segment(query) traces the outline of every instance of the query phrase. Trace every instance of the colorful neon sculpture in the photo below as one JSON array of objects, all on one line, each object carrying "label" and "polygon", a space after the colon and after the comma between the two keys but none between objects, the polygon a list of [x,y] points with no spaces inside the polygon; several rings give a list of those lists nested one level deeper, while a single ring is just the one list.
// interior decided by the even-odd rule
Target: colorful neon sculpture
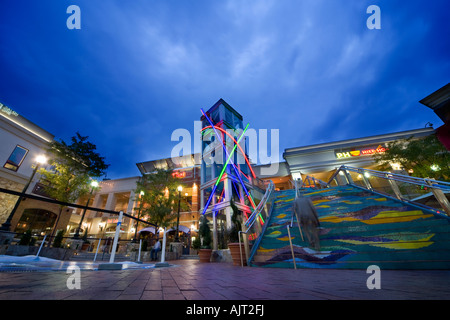
[{"label": "colorful neon sculpture", "polygon": [[[244,183],[241,178],[237,168],[231,160],[231,156],[239,144],[235,142],[235,146],[232,151],[231,155],[228,152],[225,146],[221,137],[218,133],[217,130],[212,121],[206,114],[202,108],[201,111],[210,124],[219,142],[222,146],[227,156],[227,162],[224,168],[225,169],[229,162],[232,166],[238,179],[239,179],[244,191],[246,194],[254,210],[256,206]],[[211,200],[214,195],[221,178],[223,174],[224,170],[223,169],[221,175],[218,178],[215,184],[207,202],[204,208],[203,215],[204,215],[208,207]],[[245,130],[239,139],[239,141],[244,136]],[[249,128],[247,124],[246,129]]]},{"label": "colorful neon sculpture", "polygon": [[226,169],[227,166],[230,161],[232,156],[234,153],[236,149],[239,144],[240,141],[244,135],[248,128],[249,124],[247,124],[247,125],[239,138],[237,142],[233,148],[218,178],[216,182],[216,185],[219,184],[221,178]]},{"label": "colorful neon sculpture", "polygon": [[[222,128],[217,126],[215,126],[213,127],[228,135],[234,142],[234,143],[238,145],[238,147],[240,150],[252,174],[253,178],[257,179],[256,178],[256,174],[255,174],[249,161],[248,158],[245,153],[241,147],[231,134]],[[212,128],[211,126],[207,126],[201,130],[201,132],[207,129]]]}]

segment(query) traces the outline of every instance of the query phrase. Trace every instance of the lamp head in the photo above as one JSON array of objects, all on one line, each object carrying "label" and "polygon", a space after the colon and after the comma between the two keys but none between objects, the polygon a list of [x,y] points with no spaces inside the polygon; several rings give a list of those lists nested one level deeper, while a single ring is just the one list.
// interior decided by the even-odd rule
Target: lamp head
[{"label": "lamp head", "polygon": [[47,163],[47,157],[43,155],[38,155],[36,158],[36,162],[39,164],[43,164]]}]

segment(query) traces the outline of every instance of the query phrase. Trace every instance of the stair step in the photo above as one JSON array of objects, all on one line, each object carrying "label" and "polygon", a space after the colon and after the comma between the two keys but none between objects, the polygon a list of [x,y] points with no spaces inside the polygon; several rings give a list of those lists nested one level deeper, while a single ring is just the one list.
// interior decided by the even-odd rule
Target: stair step
[{"label": "stair step", "polygon": [[[87,252],[78,252],[80,253],[76,253],[68,260],[75,261],[93,261],[95,256],[95,253]],[[97,256],[96,261],[109,261],[110,257],[110,254],[108,254],[98,253]],[[122,254],[116,254],[114,260],[117,261],[127,261],[131,258]]]},{"label": "stair step", "polygon": [[197,255],[183,255],[179,258],[181,259],[192,260],[199,260],[199,256]]}]

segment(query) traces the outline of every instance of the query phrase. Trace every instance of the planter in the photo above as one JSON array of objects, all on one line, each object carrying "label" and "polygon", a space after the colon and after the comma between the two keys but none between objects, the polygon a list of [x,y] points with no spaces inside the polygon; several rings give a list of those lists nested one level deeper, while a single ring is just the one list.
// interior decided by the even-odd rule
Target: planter
[{"label": "planter", "polygon": [[245,266],[247,265],[245,252],[245,248],[243,243],[241,243],[241,249],[240,250],[239,244],[240,243],[229,243],[228,245],[233,262],[233,265],[240,266],[241,266],[241,251],[242,249],[242,253],[243,265]]},{"label": "planter", "polygon": [[201,249],[199,250],[199,254],[200,262],[203,263],[210,262],[211,257],[212,249]]}]

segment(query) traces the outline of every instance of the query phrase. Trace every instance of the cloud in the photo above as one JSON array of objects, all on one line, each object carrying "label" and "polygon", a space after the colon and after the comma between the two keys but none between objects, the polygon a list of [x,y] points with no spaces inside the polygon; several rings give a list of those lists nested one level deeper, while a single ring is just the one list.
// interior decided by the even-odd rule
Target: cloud
[{"label": "cloud", "polygon": [[193,122],[200,117],[200,107],[208,108],[222,97],[240,112],[253,128],[280,129],[281,148],[394,131],[421,125],[428,116],[433,121],[432,113],[418,105],[417,101],[447,83],[450,66],[448,59],[448,41],[443,40],[450,29],[445,14],[447,6],[445,0],[436,0],[431,3],[415,0],[403,3],[382,0],[378,2],[382,10],[382,29],[375,31],[366,29],[367,8],[372,2],[367,0],[359,1],[299,0],[155,1],[137,0],[129,2],[113,0],[94,4],[81,0],[82,30],[71,32],[65,26],[67,4],[51,1],[29,2],[29,12],[22,12],[22,5],[7,1],[0,4],[0,45],[8,50],[0,51],[0,68],[6,81],[0,82],[0,101],[19,107],[21,113],[59,137],[69,137],[78,130],[91,138],[112,161],[111,176],[135,172],[135,162],[168,157],[173,144],[170,140],[171,132],[178,128],[193,130]]},{"label": "cloud", "polygon": [[265,68],[270,62],[270,57],[267,55],[270,44],[270,39],[267,37],[259,37],[254,39],[244,48],[238,52],[235,52],[234,56],[231,60],[231,72],[232,80],[242,80],[242,78],[253,77],[259,75],[264,74]]}]

